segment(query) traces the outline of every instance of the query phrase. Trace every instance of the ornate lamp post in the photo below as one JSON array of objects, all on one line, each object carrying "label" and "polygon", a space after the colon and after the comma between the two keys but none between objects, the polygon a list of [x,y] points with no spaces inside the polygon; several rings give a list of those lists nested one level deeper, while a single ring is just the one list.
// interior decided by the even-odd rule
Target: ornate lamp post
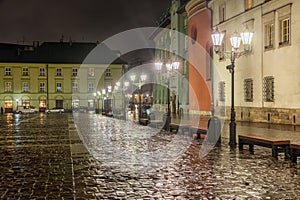
[{"label": "ornate lamp post", "polygon": [[[166,70],[166,74],[165,72],[166,77],[167,93],[167,113],[165,121],[165,125],[164,129],[168,131],[170,130],[171,117],[170,108],[170,78],[171,78],[173,74],[177,72],[180,64],[178,61],[174,61],[176,62],[169,62],[165,64]],[[160,72],[162,71],[163,63],[161,62],[156,62],[155,65],[157,71]]]},{"label": "ornate lamp post", "polygon": [[[215,48],[215,52],[219,54],[223,54],[227,57],[229,57],[231,61],[230,65],[226,66],[226,68],[231,74],[231,107],[230,122],[229,126],[230,136],[230,140],[229,144],[231,148],[236,146],[236,122],[235,118],[234,99],[234,77],[235,59],[239,58],[242,54],[243,55],[250,51],[249,50],[253,35],[253,33],[248,31],[247,28],[244,32],[240,34],[240,37],[236,32],[230,37],[230,41],[232,46],[232,50],[229,52],[224,52],[220,51],[220,49],[224,35],[223,33],[219,32],[218,27],[211,35],[213,43]],[[241,41],[245,46],[246,47],[244,51],[238,52],[238,51]]]},{"label": "ornate lamp post", "polygon": [[102,104],[102,115],[107,113],[106,112],[104,109],[104,105],[106,97],[105,94],[106,96],[106,90],[104,89],[102,89],[102,94],[103,96],[102,101],[103,99]]},{"label": "ornate lamp post", "polygon": [[99,114],[100,113],[99,109],[100,111],[99,106],[99,102],[101,98],[101,92],[100,91],[96,91],[98,92],[94,93],[94,97],[95,97],[97,101],[97,105],[96,114]]},{"label": "ornate lamp post", "polygon": [[139,78],[138,83],[135,83],[135,81],[136,75],[132,74],[130,77],[131,80],[133,84],[138,86],[139,103],[139,121],[141,118],[142,113],[141,110],[142,112],[141,107],[141,88],[143,84],[143,82],[147,79],[147,75],[145,74],[140,75],[140,80]]}]

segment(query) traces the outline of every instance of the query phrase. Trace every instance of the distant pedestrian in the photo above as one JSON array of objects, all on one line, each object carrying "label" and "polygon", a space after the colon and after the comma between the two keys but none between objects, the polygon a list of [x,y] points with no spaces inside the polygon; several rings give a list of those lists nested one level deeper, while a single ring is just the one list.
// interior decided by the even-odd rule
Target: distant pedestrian
[{"label": "distant pedestrian", "polygon": [[1,105],[1,114],[3,114],[3,107]]}]

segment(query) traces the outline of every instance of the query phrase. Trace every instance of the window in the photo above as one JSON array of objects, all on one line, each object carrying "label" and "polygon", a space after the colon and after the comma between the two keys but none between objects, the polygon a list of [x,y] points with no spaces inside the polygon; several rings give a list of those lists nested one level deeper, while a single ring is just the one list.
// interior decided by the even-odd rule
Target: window
[{"label": "window", "polygon": [[40,90],[41,93],[45,92],[45,82],[40,82],[39,86]]},{"label": "window", "polygon": [[29,74],[29,72],[28,67],[23,67],[22,70],[22,76],[28,76]]},{"label": "window", "polygon": [[279,45],[289,44],[290,42],[290,19],[288,18],[284,18],[286,19],[280,20],[280,41]]},{"label": "window", "polygon": [[272,76],[266,76],[268,77],[264,77],[263,82],[263,93],[264,101],[267,102],[274,102],[274,77]]},{"label": "window", "polygon": [[106,74],[104,74],[108,77],[112,76],[111,75],[111,69],[110,68],[106,68]]},{"label": "window", "polygon": [[226,50],[226,31],[222,31],[222,32],[224,35],[221,46],[220,46],[219,61],[225,61],[226,59],[226,55],[220,52],[225,52]]},{"label": "window", "polygon": [[253,0],[245,0],[245,10],[251,9],[253,6]]},{"label": "window", "polygon": [[226,6],[225,8],[225,3],[224,3],[220,5],[219,8],[219,22],[224,22],[225,20],[225,16],[226,12],[225,14],[226,8],[225,10]]},{"label": "window", "polygon": [[11,76],[12,75],[11,72],[11,68],[9,67],[5,67],[5,76]]},{"label": "window", "polygon": [[78,68],[73,68],[72,71],[72,76],[76,77],[78,74]]},{"label": "window", "polygon": [[94,68],[89,68],[89,73],[88,73],[90,77],[94,77],[95,73],[94,72]]},{"label": "window", "polygon": [[10,82],[5,82],[5,92],[12,92],[12,83]]},{"label": "window", "polygon": [[27,82],[23,82],[22,87],[23,88],[22,91],[25,92],[29,92],[29,83]]},{"label": "window", "polygon": [[245,102],[253,102],[253,79],[245,79],[244,82],[244,98]]},{"label": "window", "polygon": [[268,49],[273,48],[274,38],[274,23],[272,22],[265,25],[265,49]]},{"label": "window", "polygon": [[90,82],[88,85],[88,92],[94,92],[94,84]]},{"label": "window", "polygon": [[78,82],[73,82],[73,93],[77,93],[78,91]]},{"label": "window", "polygon": [[56,76],[62,76],[62,69],[61,68],[57,68],[56,71]]},{"label": "window", "polygon": [[61,82],[57,82],[56,85],[56,91],[58,92],[62,92],[62,83]]},{"label": "window", "polygon": [[45,68],[40,68],[40,76],[45,76]]},{"label": "window", "polygon": [[219,101],[223,101],[224,103],[225,99],[225,83],[226,82],[223,81],[219,82]]}]

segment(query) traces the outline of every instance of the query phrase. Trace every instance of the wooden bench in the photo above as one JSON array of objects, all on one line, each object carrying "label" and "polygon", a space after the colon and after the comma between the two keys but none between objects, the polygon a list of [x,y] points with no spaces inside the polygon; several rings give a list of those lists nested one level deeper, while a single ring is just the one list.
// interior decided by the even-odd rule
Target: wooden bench
[{"label": "wooden bench", "polygon": [[156,128],[161,128],[163,125],[163,121],[159,120],[150,120],[149,124],[148,125],[148,126]]},{"label": "wooden bench", "polygon": [[206,128],[202,128],[194,126],[191,126],[189,130],[189,133],[190,135],[197,134],[197,139],[201,139],[201,134],[205,135],[207,134],[207,130]]},{"label": "wooden bench", "polygon": [[290,152],[290,158],[291,162],[292,162],[296,163],[297,161],[297,157],[300,156],[300,145],[298,144],[290,144],[290,149],[289,154]]},{"label": "wooden bench", "polygon": [[188,124],[183,124],[171,123],[169,124],[170,130],[171,133],[174,129],[176,133],[177,132],[180,130],[183,132],[188,131],[189,131],[190,127],[190,125]]},{"label": "wooden bench", "polygon": [[147,126],[149,122],[149,119],[145,118],[141,118],[140,120],[139,118],[139,124]]},{"label": "wooden bench", "polygon": [[249,150],[250,152],[254,152],[254,145],[256,145],[271,148],[272,150],[272,157],[277,158],[278,158],[278,153],[280,152],[284,152],[286,160],[288,157],[289,148],[290,144],[290,140],[279,139],[271,138],[267,138],[259,136],[251,135],[238,135],[239,147],[240,151],[241,150],[243,149],[243,145],[249,145]]}]

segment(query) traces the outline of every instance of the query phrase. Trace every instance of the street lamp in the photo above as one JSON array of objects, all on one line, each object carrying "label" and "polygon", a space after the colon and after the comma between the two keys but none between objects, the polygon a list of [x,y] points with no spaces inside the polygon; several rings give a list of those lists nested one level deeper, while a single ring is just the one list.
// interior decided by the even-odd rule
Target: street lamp
[{"label": "street lamp", "polygon": [[145,74],[140,75],[140,77],[137,84],[136,82],[135,84],[136,75],[132,74],[130,77],[131,80],[133,84],[138,86],[139,102],[139,121],[141,118],[141,114],[142,116],[141,111],[141,89],[143,82],[147,79],[147,75]]},{"label": "street lamp", "polygon": [[[179,68],[180,63],[178,61],[174,61],[173,63],[169,62],[165,64],[166,70],[167,70],[166,75],[167,93],[167,114],[165,120],[165,124],[164,129],[168,131],[170,130],[171,117],[170,108],[170,79],[174,73],[176,73]],[[156,62],[155,65],[157,71],[160,72],[162,71],[163,63],[161,62]]]},{"label": "street lamp", "polygon": [[[236,146],[236,123],[235,119],[234,98],[234,77],[235,59],[239,58],[240,56],[245,54],[249,52],[251,41],[252,41],[253,33],[249,31],[246,26],[246,30],[240,34],[240,37],[236,32],[230,37],[230,41],[232,46],[232,50],[229,52],[221,52],[220,49],[224,35],[223,33],[219,32],[218,27],[211,35],[213,43],[215,48],[215,52],[219,54],[223,54],[227,57],[229,57],[231,61],[230,65],[226,66],[226,68],[231,74],[231,107],[230,122],[229,126],[230,132],[230,140],[229,144],[231,148]],[[245,51],[238,52],[238,48],[239,48],[241,41],[245,47]]]},{"label": "street lamp", "polygon": [[99,114],[100,113],[99,109],[100,110],[99,106],[99,102],[101,98],[101,92],[99,91],[98,90],[95,94],[94,92],[94,96],[97,100],[97,105],[96,114]]},{"label": "street lamp", "polygon": [[106,92],[106,90],[104,89],[102,89],[102,96],[103,94],[102,103],[102,115],[106,113],[106,110],[105,112],[103,107],[104,107],[105,100],[106,96],[105,98]]}]

